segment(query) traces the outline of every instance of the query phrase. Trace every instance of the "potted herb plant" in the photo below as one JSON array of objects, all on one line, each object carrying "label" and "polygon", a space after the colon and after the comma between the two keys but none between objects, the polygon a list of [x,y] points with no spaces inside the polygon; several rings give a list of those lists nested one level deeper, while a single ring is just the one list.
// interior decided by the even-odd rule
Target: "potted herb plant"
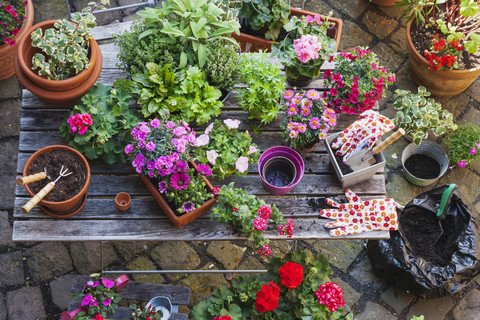
[{"label": "potted herb plant", "polygon": [[395,123],[405,130],[407,135],[409,135],[414,143],[418,146],[425,139],[430,131],[437,136],[444,134],[448,130],[455,131],[457,126],[453,121],[453,115],[446,110],[442,110],[440,103],[435,102],[433,98],[427,98],[431,95],[424,86],[420,86],[417,93],[415,94],[407,90],[401,90],[397,89],[393,96],[398,99],[394,103],[394,107],[397,111]]},{"label": "potted herb plant", "polygon": [[[223,286],[215,290],[208,300],[202,301],[192,309],[192,320],[211,319],[218,317],[225,319],[245,320],[250,319],[293,319],[353,319],[353,315],[345,304],[343,297],[343,289],[337,284],[329,281],[329,276],[333,273],[326,257],[320,254],[314,255],[309,251],[296,250],[289,253],[283,258],[272,258],[267,267],[267,273],[253,276],[240,276],[233,280],[231,288]],[[344,315],[342,310],[344,306],[348,309],[348,313]]]},{"label": "potted herb plant", "polygon": [[268,256],[273,253],[268,245],[269,240],[264,237],[263,231],[267,229],[268,224],[272,222],[276,225],[280,235],[284,235],[291,238],[293,234],[294,226],[293,222],[289,217],[286,222],[282,214],[275,205],[268,205],[262,200],[253,195],[248,194],[245,190],[234,187],[233,182],[220,188],[215,188],[215,198],[217,198],[217,204],[212,210],[212,219],[222,223],[229,223],[246,237],[249,241],[253,241],[258,252],[264,256]]},{"label": "potted herb plant", "polygon": [[137,124],[140,120],[135,109],[129,107],[132,96],[131,92],[121,88],[117,89],[101,84],[97,84],[88,91],[79,104],[75,106],[70,114],[68,114],[65,120],[60,126],[60,136],[70,142],[68,144],[92,160],[100,158],[110,164],[114,163],[118,159],[125,161],[124,149],[129,140],[129,133]]},{"label": "potted herb plant", "polygon": [[397,5],[404,6],[404,11],[409,13],[405,16],[407,22],[406,39],[409,56],[411,76],[417,85],[425,86],[429,92],[436,96],[454,96],[464,91],[480,74],[480,66],[470,57],[477,52],[480,44],[480,34],[478,30],[479,15],[479,5],[477,1],[458,1],[452,0],[442,1],[400,0]]},{"label": "potted herb plant", "polygon": [[252,141],[252,137],[246,132],[239,132],[237,129],[241,121],[234,119],[225,119],[222,124],[219,120],[216,120],[208,126],[203,134],[197,137],[194,151],[195,159],[202,163],[209,162],[212,166],[212,173],[219,178],[223,179],[233,174],[244,176],[248,173],[248,165],[257,162],[259,154],[258,148]]},{"label": "potted herb plant", "polygon": [[470,123],[466,124],[459,124],[456,130],[444,138],[442,142],[446,147],[448,156],[450,161],[450,165],[452,168],[456,166],[460,167],[464,167],[468,164],[477,161],[480,157],[480,127]]},{"label": "potted herb plant", "polygon": [[0,3],[0,19],[2,27],[0,30],[0,80],[7,79],[15,73],[14,66],[14,54],[16,49],[16,45],[19,40],[27,35],[28,29],[32,26],[34,17],[34,10],[32,1],[24,0],[2,0]]},{"label": "potted herb plant", "polygon": [[237,102],[242,109],[249,112],[249,118],[259,120],[263,124],[267,124],[277,118],[280,111],[280,105],[279,100],[285,90],[285,77],[281,76],[281,72],[278,66],[267,61],[268,54],[264,52],[247,54],[242,57],[240,70],[241,70],[240,82],[246,84],[247,88],[240,88],[237,93]]},{"label": "potted herb plant", "polygon": [[315,147],[316,142],[325,139],[328,131],[336,125],[336,115],[334,109],[326,108],[321,99],[320,94],[317,90],[313,89],[303,92],[295,93],[289,89],[283,95],[284,103],[283,107],[286,111],[286,116],[281,125],[283,131],[282,136],[291,147],[301,152],[311,152]]},{"label": "potted herb plant", "polygon": [[277,44],[272,44],[272,52],[274,56],[278,56],[285,69],[287,80],[292,86],[301,87],[305,87],[314,79],[320,75],[321,65],[335,52],[335,41],[331,38],[327,36],[327,30],[329,26],[328,17],[323,21],[318,14],[315,19],[313,16],[292,17],[284,27],[288,33],[284,40]]},{"label": "potted herb plant", "polygon": [[44,100],[52,104],[62,106],[75,104],[90,88],[98,78],[102,67],[102,56],[98,45],[90,33],[90,29],[96,26],[95,19],[92,13],[96,8],[104,8],[104,4],[109,4],[108,0],[102,0],[98,3],[92,2],[80,12],[73,13],[72,22],[65,19],[44,21],[31,27],[28,32],[29,36],[23,38],[19,41],[16,53],[15,69],[18,77],[23,86]]},{"label": "potted herb plant", "polygon": [[384,89],[395,82],[395,75],[389,72],[380,66],[376,54],[367,48],[355,47],[334,57],[332,56],[330,60],[335,62],[336,68],[333,70],[328,69],[325,73],[325,87],[330,89],[324,91],[323,95],[328,107],[339,113],[352,114],[359,114],[370,109],[386,95]]},{"label": "potted herb plant", "polygon": [[215,202],[212,191],[213,187],[205,177],[211,175],[211,168],[205,164],[196,165],[193,161],[189,163],[190,157],[190,149],[196,143],[195,133],[191,130],[186,122],[179,123],[155,119],[148,122],[140,122],[131,132],[131,143],[125,147],[125,152],[145,185],[163,211],[178,228],[184,226],[210,210]]}]

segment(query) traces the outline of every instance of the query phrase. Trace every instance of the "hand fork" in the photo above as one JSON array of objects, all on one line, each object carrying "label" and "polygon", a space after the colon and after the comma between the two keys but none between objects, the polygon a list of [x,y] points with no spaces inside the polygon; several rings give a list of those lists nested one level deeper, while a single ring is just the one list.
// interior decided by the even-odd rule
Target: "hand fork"
[{"label": "hand fork", "polygon": [[73,173],[74,172],[66,173],[68,172],[68,168],[67,167],[64,171],[64,166],[62,166],[60,170],[60,174],[56,180],[50,182],[28,201],[25,205],[21,207],[22,212],[25,213],[29,213],[29,211],[49,193],[54,187],[56,183],[61,177],[65,177]]}]

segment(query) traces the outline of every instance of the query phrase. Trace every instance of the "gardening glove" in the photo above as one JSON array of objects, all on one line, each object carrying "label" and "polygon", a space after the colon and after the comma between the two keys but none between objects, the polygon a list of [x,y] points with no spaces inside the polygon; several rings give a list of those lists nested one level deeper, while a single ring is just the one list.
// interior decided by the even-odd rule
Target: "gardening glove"
[{"label": "gardening glove", "polygon": [[380,230],[387,231],[398,229],[398,220],[396,212],[396,204],[394,199],[379,199],[362,201],[355,193],[348,189],[345,192],[348,200],[348,204],[339,204],[332,200],[327,198],[326,202],[331,206],[339,208],[340,209],[324,209],[320,211],[320,216],[331,219],[336,219],[336,221],[325,224],[325,228],[337,228],[329,231],[331,236],[342,236],[371,231],[376,231]]},{"label": "gardening glove", "polygon": [[374,146],[377,140],[384,134],[394,128],[393,122],[388,118],[379,114],[379,113],[371,110],[367,110],[360,115],[360,119],[353,123],[339,135],[331,145],[332,149],[337,149],[336,154],[343,157],[343,162],[346,163],[349,158],[355,153],[365,147],[371,150]]}]

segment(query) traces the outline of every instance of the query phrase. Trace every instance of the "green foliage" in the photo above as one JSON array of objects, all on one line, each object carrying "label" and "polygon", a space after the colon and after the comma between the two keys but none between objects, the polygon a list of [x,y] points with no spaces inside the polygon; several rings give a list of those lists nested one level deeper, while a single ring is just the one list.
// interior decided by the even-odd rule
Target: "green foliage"
[{"label": "green foliage", "polygon": [[61,80],[66,77],[77,75],[85,69],[90,67],[88,54],[89,44],[89,39],[93,37],[90,33],[90,29],[96,26],[95,18],[92,12],[97,8],[104,8],[104,5],[109,4],[109,0],[102,0],[99,3],[91,2],[80,12],[74,13],[70,22],[65,19],[58,20],[54,23],[55,28],[46,29],[44,33],[40,27],[31,33],[32,42],[32,46],[42,49],[42,53],[36,53],[32,58],[32,70],[39,69],[37,73],[41,76],[46,76],[51,80]]},{"label": "green foliage", "polygon": [[410,320],[424,320],[424,316],[422,315],[418,317],[416,316],[412,316],[414,317]]},{"label": "green foliage", "polygon": [[114,43],[121,49],[117,55],[119,60],[118,67],[124,70],[130,75],[146,72],[146,64],[150,62],[156,63],[161,67],[167,64],[170,64],[172,71],[176,70],[180,62],[180,55],[184,48],[179,44],[173,44],[165,42],[162,37],[158,37],[157,34],[150,34],[139,40],[139,36],[146,30],[145,26],[138,24],[134,24],[130,30],[126,30],[118,35],[114,35]]},{"label": "green foliage", "polygon": [[237,19],[238,14],[243,2],[243,0],[212,0],[213,4],[214,3],[221,9],[225,12],[225,16],[221,19],[224,20],[230,20]]},{"label": "green foliage", "polygon": [[207,75],[207,79],[209,84],[227,92],[231,90],[238,81],[240,77],[240,56],[238,53],[239,45],[234,45],[230,42],[222,39],[216,39],[208,43],[206,50],[206,61],[203,69]]},{"label": "green foliage", "polygon": [[129,320],[147,320],[147,316],[149,320],[158,320],[162,319],[164,313],[160,310],[158,311],[150,306],[150,308],[143,308],[135,304],[131,304],[128,309],[132,312],[132,316]]},{"label": "green foliage", "polygon": [[431,98],[426,98],[431,95],[424,86],[419,86],[417,95],[407,90],[401,90],[397,89],[394,94],[394,98],[399,98],[394,102],[394,106],[397,111],[396,116],[395,123],[405,130],[408,135],[412,136],[414,143],[418,145],[427,137],[428,130],[432,130],[435,135],[439,136],[443,134],[448,130],[456,130],[457,128],[453,121],[453,115],[449,112],[441,109],[441,104],[436,102]]},{"label": "green foliage", "polygon": [[259,30],[264,27],[268,27],[268,31],[264,34],[266,39],[275,40],[278,38],[281,28],[288,22],[288,18],[290,14],[290,9],[289,2],[285,0],[244,0],[239,14],[240,18],[244,18],[248,26],[254,30]]},{"label": "green foliage", "polygon": [[120,79],[115,82],[115,87],[131,89],[133,93],[138,94],[138,102],[142,109],[142,114],[146,117],[153,115],[162,118],[167,114],[174,113],[171,117],[188,122],[196,121],[199,124],[203,124],[209,121],[212,117],[220,114],[220,110],[223,105],[218,99],[221,95],[221,91],[209,85],[206,79],[205,73],[197,67],[189,67],[185,70],[181,70],[175,73],[169,70],[170,65],[165,65],[162,67],[154,63],[147,63],[146,67],[148,71],[145,73],[138,73],[132,76],[132,80]]},{"label": "green foliage", "polygon": [[[267,203],[253,195],[248,194],[244,189],[235,188],[233,181],[228,185],[222,186],[219,192],[219,196],[215,206],[212,210],[212,218],[222,223],[229,223],[246,236],[248,240],[255,243],[257,249],[269,243],[269,240],[264,237],[262,231],[255,229],[253,224],[253,220],[258,217],[257,213],[259,208]],[[274,204],[270,206],[272,211],[269,221],[273,222],[277,225],[284,225],[285,222],[282,214]]]},{"label": "green foliage", "polygon": [[198,61],[199,66],[203,67],[206,61],[206,47],[208,42],[217,38],[221,38],[234,41],[226,37],[235,31],[238,35],[240,26],[236,19],[224,20],[226,13],[212,2],[207,0],[168,0],[162,3],[162,7],[148,8],[137,13],[144,18],[143,23],[147,30],[142,33],[139,37],[139,40],[151,34],[153,34],[169,44],[181,44],[185,50],[181,53],[180,68],[183,68],[188,62],[192,63]]},{"label": "green foliage", "polygon": [[448,158],[451,165],[454,166],[458,165],[460,161],[465,161],[465,164],[467,164],[480,159],[480,127],[470,123],[466,124],[459,124],[457,130],[449,134],[442,142],[446,145]]},{"label": "green foliage", "polygon": [[[125,161],[124,149],[129,140],[129,133],[137,124],[141,120],[136,110],[129,107],[132,96],[131,91],[124,89],[114,89],[99,83],[91,88],[78,104],[73,108],[71,113],[66,116],[65,120],[60,126],[60,134],[62,138],[68,141],[71,146],[92,160],[100,158],[106,162],[111,164],[119,159]],[[78,132],[72,133],[70,124],[66,121],[73,115],[88,113],[92,119],[92,124],[83,135]]]},{"label": "green foliage", "polygon": [[[247,157],[249,164],[257,163],[260,152],[252,141],[251,136],[245,132],[240,132],[235,129],[231,129],[226,125],[224,125],[218,120],[211,124],[211,130],[205,130],[205,134],[197,137],[197,146],[194,150],[195,158],[202,163],[208,163],[207,151],[214,150],[218,155],[212,168],[212,172],[221,179],[234,174],[245,176],[248,172],[248,170],[241,172],[237,170],[236,163],[240,157]],[[209,141],[205,144],[198,142],[203,140]]]},{"label": "green foliage", "polygon": [[285,89],[285,82],[286,78],[282,76],[279,66],[266,61],[268,54],[263,51],[258,53],[252,53],[244,55],[241,61],[241,76],[240,81],[249,86],[238,90],[237,97],[239,106],[244,110],[249,112],[250,118],[260,120],[262,124],[267,124],[276,119],[280,109],[280,105],[279,100]]}]

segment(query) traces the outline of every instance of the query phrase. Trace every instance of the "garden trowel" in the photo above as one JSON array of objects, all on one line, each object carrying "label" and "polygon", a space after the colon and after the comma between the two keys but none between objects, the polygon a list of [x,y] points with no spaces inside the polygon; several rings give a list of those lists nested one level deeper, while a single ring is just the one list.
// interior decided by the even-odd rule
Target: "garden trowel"
[{"label": "garden trowel", "polygon": [[371,150],[367,150],[369,149],[364,147],[361,148],[347,160],[346,164],[350,166],[353,171],[357,171],[370,166],[376,163],[376,161],[373,157],[395,141],[405,134],[404,129],[400,128],[399,129]]}]

